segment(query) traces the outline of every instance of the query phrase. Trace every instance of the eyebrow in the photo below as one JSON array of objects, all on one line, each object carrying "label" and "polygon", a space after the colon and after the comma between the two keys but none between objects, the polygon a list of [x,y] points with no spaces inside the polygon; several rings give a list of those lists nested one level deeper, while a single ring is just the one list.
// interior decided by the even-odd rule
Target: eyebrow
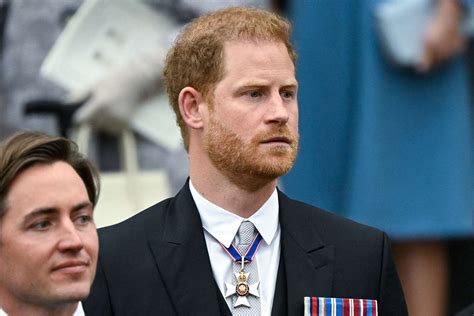
[{"label": "eyebrow", "polygon": [[[25,216],[23,222],[26,223],[32,220],[33,218],[44,215],[49,215],[54,214],[59,212],[58,208],[54,207],[45,207],[43,208],[37,208],[32,211],[32,212]],[[89,201],[85,201],[76,205],[71,209],[71,213],[74,213],[78,211],[87,207],[90,207],[93,211],[92,203]]]},{"label": "eyebrow", "polygon": [[[254,89],[263,88],[268,86],[268,82],[258,81],[247,81],[249,82],[240,83],[242,84],[238,87],[238,91],[249,89]],[[296,81],[292,81],[282,85],[280,88],[289,89],[287,88],[297,89],[298,87],[298,82]]]},{"label": "eyebrow", "polygon": [[296,81],[294,82],[293,82],[283,85],[282,88],[292,88],[297,89],[298,87],[298,82]]},{"label": "eyebrow", "polygon": [[93,211],[94,208],[93,207],[92,203],[89,201],[85,201],[81,203],[80,203],[73,207],[71,213],[73,213],[85,208],[89,208]]}]

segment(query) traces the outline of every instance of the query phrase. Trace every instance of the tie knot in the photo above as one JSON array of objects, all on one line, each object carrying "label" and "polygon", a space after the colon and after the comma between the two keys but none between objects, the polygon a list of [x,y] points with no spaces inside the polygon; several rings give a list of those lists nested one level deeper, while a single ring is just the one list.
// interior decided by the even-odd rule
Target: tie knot
[{"label": "tie knot", "polygon": [[243,246],[248,245],[252,242],[255,237],[257,233],[256,229],[254,225],[254,224],[249,221],[243,221],[240,226],[238,231],[239,245]]}]

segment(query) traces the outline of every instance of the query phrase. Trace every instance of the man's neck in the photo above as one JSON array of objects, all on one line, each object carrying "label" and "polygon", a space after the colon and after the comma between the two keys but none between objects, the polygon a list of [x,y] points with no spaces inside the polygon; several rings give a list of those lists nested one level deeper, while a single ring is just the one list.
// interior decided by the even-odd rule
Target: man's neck
[{"label": "man's neck", "polygon": [[265,183],[256,189],[249,190],[231,182],[227,177],[215,169],[205,171],[200,168],[193,168],[190,163],[190,176],[194,187],[202,196],[211,202],[226,210],[244,218],[248,218],[256,212],[269,198],[276,188],[277,179],[272,180]]},{"label": "man's neck", "polygon": [[59,306],[41,306],[29,304],[20,304],[22,303],[0,306],[0,310],[2,310],[9,316],[33,315],[38,316],[72,316],[76,310],[78,306],[78,301],[77,303],[63,304]]}]

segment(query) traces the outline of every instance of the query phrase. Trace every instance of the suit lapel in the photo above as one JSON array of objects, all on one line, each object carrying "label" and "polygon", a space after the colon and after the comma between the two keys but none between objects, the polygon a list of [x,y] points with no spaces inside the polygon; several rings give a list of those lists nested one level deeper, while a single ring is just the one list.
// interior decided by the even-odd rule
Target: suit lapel
[{"label": "suit lapel", "polygon": [[[198,212],[190,192],[188,182],[175,198],[170,201],[166,211],[166,219],[162,229],[156,228],[147,232],[149,243],[162,279],[172,302],[178,314],[188,315],[198,312],[204,315],[219,315],[223,310],[228,311],[227,306],[220,306],[224,300],[219,297],[220,293],[215,284],[201,222]],[[331,296],[333,271],[334,248],[330,245],[325,245],[319,236],[315,228],[314,219],[310,212],[301,210],[301,204],[296,204],[279,191],[281,238],[281,255],[284,262],[284,274],[280,268],[277,280],[277,287],[286,284],[281,279],[286,273],[287,303],[289,315],[303,314],[303,296]],[[279,294],[275,296],[273,307],[277,313],[271,313],[275,315],[279,314],[279,301],[283,295]]]},{"label": "suit lapel", "polygon": [[273,304],[271,312],[272,316],[288,315],[287,294],[287,279],[284,264],[283,256],[281,255],[280,257],[276,283]]},{"label": "suit lapel", "polygon": [[218,296],[220,292],[216,288],[206,245],[200,217],[189,189],[188,182],[174,199],[170,200],[164,225],[162,231],[148,231],[148,240],[162,279],[172,302],[178,314],[183,315],[195,314],[198,310],[201,315],[216,315],[220,313]]},{"label": "suit lapel", "polygon": [[316,230],[317,225],[314,218],[314,210],[303,210],[302,205],[289,199],[279,191],[281,238],[281,253],[284,261],[287,283],[288,309],[288,314],[292,315],[303,314],[304,296],[331,296],[332,289],[334,250],[333,245],[325,245]]}]

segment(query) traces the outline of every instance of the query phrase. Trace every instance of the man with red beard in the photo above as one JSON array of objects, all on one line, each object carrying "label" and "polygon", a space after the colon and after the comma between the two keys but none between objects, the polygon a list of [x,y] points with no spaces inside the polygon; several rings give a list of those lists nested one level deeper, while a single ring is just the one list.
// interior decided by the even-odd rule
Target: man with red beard
[{"label": "man with red beard", "polygon": [[295,52],[289,40],[290,32],[288,22],[274,14],[256,9],[231,8],[198,18],[186,27],[178,37],[166,60],[165,74],[168,96],[176,115],[189,156],[190,179],[175,197],[161,202],[120,224],[99,231],[101,249],[96,280],[85,306],[87,315],[301,315],[304,311],[309,315],[318,315],[317,310],[335,311],[341,308],[354,314],[367,312],[372,315],[407,315],[406,308],[387,238],[383,232],[346,220],[314,207],[290,199],[277,189],[277,180],[291,168],[295,160],[298,144],[297,82],[295,76]]}]

